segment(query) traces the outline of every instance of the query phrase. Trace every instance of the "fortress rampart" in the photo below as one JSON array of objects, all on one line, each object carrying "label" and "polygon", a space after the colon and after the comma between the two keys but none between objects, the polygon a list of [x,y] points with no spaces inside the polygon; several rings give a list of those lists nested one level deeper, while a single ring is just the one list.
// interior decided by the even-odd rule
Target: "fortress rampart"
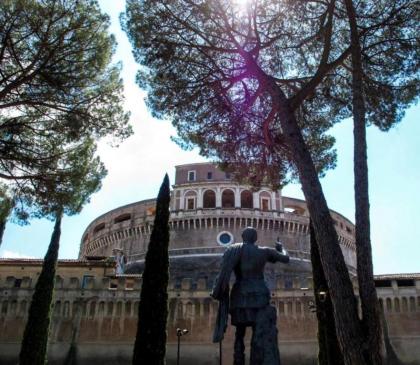
[{"label": "fortress rampart", "polygon": [[[272,244],[279,238],[292,256],[297,259],[309,261],[309,215],[305,201],[282,196],[281,190],[274,191],[265,186],[254,192],[251,187],[234,182],[229,175],[223,172],[210,163],[177,166],[171,201],[170,230],[170,257],[182,255],[222,254],[226,245],[241,241],[241,231],[249,225],[257,229],[259,243]],[[114,248],[121,248],[130,262],[140,261],[144,259],[153,226],[155,207],[155,199],[150,199],[120,207],[102,215],[89,224],[82,237],[79,254],[79,258],[94,256],[111,256]],[[355,275],[356,261],[354,239],[354,224],[337,212],[331,211],[331,215],[336,227],[342,251],[351,274]],[[229,240],[222,243],[221,238]]]},{"label": "fortress rampart", "polygon": [[[256,191],[245,185],[238,184],[213,164],[203,163],[177,166],[171,199],[169,259],[170,267],[167,365],[176,364],[176,328],[188,328],[189,334],[182,337],[182,365],[208,365],[219,364],[219,347],[211,341],[218,305],[209,295],[225,249],[234,242],[240,242],[243,229],[252,225],[258,232],[258,244],[268,246],[280,239],[291,256],[290,264],[267,264],[265,274],[266,282],[272,293],[271,303],[276,309],[278,317],[279,343],[282,361],[289,365],[311,365],[316,362],[317,348],[317,323],[315,314],[309,310],[309,303],[313,301],[312,272],[310,260],[309,215],[305,201],[283,196],[281,190],[274,191],[264,185]],[[60,260],[58,265],[49,350],[49,364],[62,364],[74,355],[73,364],[105,365],[130,363],[136,330],[144,259],[152,230],[155,212],[155,199],[148,199],[117,208],[100,216],[90,223],[82,236],[78,260]],[[420,274],[376,276],[377,290],[389,329],[388,333],[397,353],[405,364],[420,365]],[[0,259],[0,363],[15,365],[31,299],[42,264],[42,260]],[[339,243],[357,294],[356,258],[353,222],[336,212],[330,211],[339,239]],[[115,276],[114,249],[122,249],[128,261],[124,275]],[[232,330],[229,326],[223,345],[223,364],[231,364],[233,339]]]},{"label": "fortress rampart", "polygon": [[[114,276],[113,264],[106,261],[95,261],[61,260],[58,267],[50,341],[50,364],[62,364],[68,356],[71,342],[78,347],[77,364],[114,364],[118,361],[129,361],[136,330],[141,275]],[[208,297],[213,283],[203,278],[197,279],[185,278],[178,283],[171,282],[169,290],[168,345],[168,364],[175,364],[176,328],[188,328],[189,334],[182,339],[183,364],[218,364],[218,346],[211,343],[211,335],[217,312],[217,302]],[[305,288],[297,279],[289,285],[282,279],[277,280],[273,289],[271,304],[276,308],[278,316],[279,341],[282,357],[287,364],[312,364],[316,356],[317,346],[316,338],[317,324],[315,316],[309,309],[309,302],[314,299],[310,277]],[[41,260],[10,260],[2,259],[0,263],[0,364],[15,364],[31,298],[41,266]],[[390,337],[400,357],[408,363],[415,364],[420,357],[420,274],[376,276],[377,291],[386,316]],[[230,363],[233,340],[231,328],[227,334],[224,346],[225,364]],[[357,291],[357,281],[353,281]]]}]

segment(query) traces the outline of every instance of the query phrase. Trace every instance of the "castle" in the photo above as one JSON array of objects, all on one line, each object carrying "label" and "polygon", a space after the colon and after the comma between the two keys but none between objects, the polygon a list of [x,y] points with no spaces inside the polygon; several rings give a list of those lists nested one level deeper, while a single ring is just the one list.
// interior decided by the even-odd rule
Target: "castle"
[{"label": "castle", "polygon": [[[309,305],[313,298],[311,274],[309,238],[309,216],[305,201],[282,196],[281,190],[274,191],[264,186],[257,191],[233,181],[231,176],[209,162],[177,166],[171,201],[170,230],[170,274],[167,364],[176,364],[176,328],[188,329],[189,333],[181,338],[181,364],[219,364],[219,346],[210,342],[218,305],[209,295],[223,252],[230,244],[241,241],[241,231],[248,226],[254,226],[258,233],[258,244],[269,246],[280,240],[291,255],[290,264],[268,264],[265,275],[272,294],[271,304],[277,309],[280,353],[285,364],[316,364],[317,346],[317,323],[315,314],[310,311]],[[81,239],[79,257],[75,260],[60,260],[58,266],[49,350],[49,364],[124,364],[130,362],[137,323],[137,315],[144,259],[153,225],[155,209],[155,198],[117,208],[98,217],[86,229]],[[375,276],[378,295],[386,317],[388,333],[397,355],[407,364],[420,364],[420,274],[397,274]],[[26,319],[27,311],[42,261],[23,259],[0,259],[0,364],[15,364]],[[345,260],[357,293],[356,262],[353,223],[337,212],[331,211]],[[223,364],[230,364],[233,343],[231,327],[227,333],[222,348]],[[123,252],[127,260],[124,274],[116,274],[113,257],[116,252]]]}]

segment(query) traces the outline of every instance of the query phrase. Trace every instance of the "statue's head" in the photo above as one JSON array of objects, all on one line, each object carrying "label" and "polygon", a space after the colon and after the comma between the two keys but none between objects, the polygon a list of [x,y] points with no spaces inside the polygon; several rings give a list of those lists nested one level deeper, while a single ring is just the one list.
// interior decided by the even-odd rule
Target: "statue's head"
[{"label": "statue's head", "polygon": [[249,243],[254,244],[257,240],[257,231],[252,227],[248,227],[242,231],[242,238],[244,243]]}]

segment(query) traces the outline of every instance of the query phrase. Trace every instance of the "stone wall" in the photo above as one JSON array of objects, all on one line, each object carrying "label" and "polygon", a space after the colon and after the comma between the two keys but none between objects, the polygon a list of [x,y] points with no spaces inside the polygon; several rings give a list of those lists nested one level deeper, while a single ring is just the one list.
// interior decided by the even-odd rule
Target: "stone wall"
[{"label": "stone wall", "polygon": [[[77,364],[122,364],[129,363],[136,329],[141,277],[137,275],[114,277],[110,265],[102,263],[71,262],[59,264],[50,339],[50,364],[62,364],[68,355],[72,338],[77,348]],[[213,282],[206,278],[194,279],[184,278],[179,284],[171,283],[169,291],[168,344],[168,364],[174,364],[176,356],[176,328],[187,328],[190,332],[182,338],[182,364],[218,364],[218,345],[211,344],[211,334],[217,311],[217,303],[208,296]],[[286,364],[314,364],[317,350],[316,335],[316,316],[309,311],[308,303],[314,299],[310,280],[306,281],[309,287],[303,288],[300,280],[293,281],[291,287],[280,278],[276,283],[272,292],[272,305],[276,308],[278,316],[279,342],[282,358]],[[419,363],[420,355],[420,279],[387,279],[381,276],[378,280],[378,293],[385,310],[391,339],[399,356],[408,364]],[[8,266],[0,261],[0,364],[15,364],[30,302],[40,264],[26,265],[30,269],[22,270],[20,265],[14,265],[9,261]],[[223,345],[224,363],[231,364],[233,332],[230,327]],[[26,272],[18,276],[19,270]]]}]

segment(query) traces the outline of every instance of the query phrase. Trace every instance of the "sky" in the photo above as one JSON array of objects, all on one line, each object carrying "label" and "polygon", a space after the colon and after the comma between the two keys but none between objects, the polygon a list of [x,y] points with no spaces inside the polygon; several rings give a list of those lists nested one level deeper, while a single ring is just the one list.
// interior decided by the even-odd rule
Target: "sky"
[{"label": "sky", "polygon": [[[125,109],[131,112],[131,122],[135,133],[117,148],[113,148],[105,140],[99,143],[98,152],[108,171],[101,190],[93,195],[90,202],[79,215],[63,218],[60,253],[59,258],[77,258],[82,234],[92,220],[105,212],[126,204],[155,197],[166,171],[173,183],[176,165],[206,161],[196,150],[187,152],[182,150],[169,139],[176,134],[170,122],[153,119],[144,102],[146,94],[135,83],[135,77],[138,67],[133,58],[129,42],[125,34],[120,28],[118,17],[125,7],[125,0],[101,0],[101,8],[112,17],[110,30],[116,37],[118,45],[113,61],[123,63],[122,75],[125,87]],[[389,132],[383,133],[372,127],[368,128],[367,136],[368,142],[369,184],[371,215],[371,235],[375,274],[420,272],[420,191],[420,106],[416,105],[407,110],[405,118]],[[337,167],[329,172],[321,181],[329,207],[345,216],[354,222],[353,167],[353,141],[351,120],[344,120],[330,131],[335,137],[338,156]],[[53,227],[53,223],[44,219],[31,221],[31,225],[21,226],[11,223],[7,225],[0,253],[0,257],[27,257],[40,258],[45,255]],[[300,184],[286,186],[282,195],[303,198]]]}]

